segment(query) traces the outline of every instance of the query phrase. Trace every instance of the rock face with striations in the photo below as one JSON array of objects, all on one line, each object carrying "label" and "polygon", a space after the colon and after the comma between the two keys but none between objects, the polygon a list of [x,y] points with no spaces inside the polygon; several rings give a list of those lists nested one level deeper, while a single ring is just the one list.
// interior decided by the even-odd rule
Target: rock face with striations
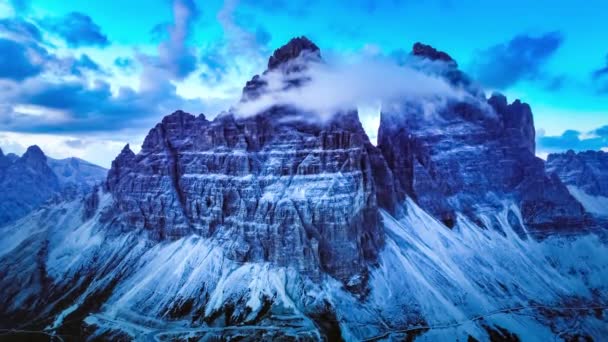
[{"label": "rock face with striations", "polygon": [[[392,176],[379,151],[371,144],[358,119],[356,111],[337,113],[331,121],[321,124],[308,122],[295,110],[284,107],[273,107],[253,117],[239,117],[232,113],[223,113],[212,121],[178,111],[166,117],[147,135],[140,153],[135,156],[127,147],[114,162],[108,176],[107,187],[115,199],[114,212],[106,213],[107,221],[118,215],[120,219],[112,222],[124,229],[141,228],[157,239],[175,238],[194,233],[220,243],[235,261],[268,261],[281,266],[291,266],[315,279],[325,271],[355,290],[365,281],[368,264],[374,260],[384,240],[379,219],[377,191],[382,194],[383,201],[391,200]],[[296,62],[304,54],[319,54],[315,45],[299,37],[277,51],[269,60],[269,69],[279,69]],[[384,176],[378,187],[374,177],[380,174]],[[243,92],[251,91],[251,81]],[[263,92],[263,87],[255,91]]]},{"label": "rock face with striations", "polygon": [[[535,157],[535,134],[531,109],[528,105],[517,100],[510,104],[503,95],[494,95],[487,100],[477,94],[476,90],[465,88],[471,95],[468,100],[450,102],[433,115],[424,114],[422,105],[414,102],[404,104],[400,110],[386,110],[382,112],[378,140],[380,148],[394,174],[397,195],[400,200],[410,195],[422,207],[449,226],[455,225],[456,212],[461,212],[473,219],[483,212],[500,208],[502,199],[510,198],[519,203],[524,222],[532,229],[580,225],[584,217],[583,209],[557,177],[550,177],[545,174],[543,161]],[[449,55],[422,44],[416,44],[413,52],[416,56],[446,63],[448,75],[458,74],[456,64]]]}]

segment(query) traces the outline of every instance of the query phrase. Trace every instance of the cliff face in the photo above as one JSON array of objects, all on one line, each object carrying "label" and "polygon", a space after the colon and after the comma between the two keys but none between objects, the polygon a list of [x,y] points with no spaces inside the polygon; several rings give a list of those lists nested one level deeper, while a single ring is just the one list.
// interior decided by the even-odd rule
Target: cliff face
[{"label": "cliff face", "polygon": [[[584,211],[559,180],[545,175],[543,161],[535,157],[535,134],[531,109],[528,105],[517,100],[510,105],[503,95],[494,95],[487,100],[476,95],[476,89],[464,87],[471,95],[470,100],[450,102],[432,116],[424,112],[422,106],[416,103],[405,103],[400,109],[383,111],[378,137],[378,144],[394,174],[398,199],[413,197],[419,205],[449,226],[454,226],[457,211],[474,219],[479,213],[499,209],[506,198],[519,202],[524,222],[532,228],[543,228],[581,225],[584,221]],[[414,55],[444,64],[445,75],[462,75],[457,69],[456,63],[446,54],[424,45],[417,44],[414,48]]]},{"label": "cliff face", "polygon": [[[390,195],[382,194],[382,201],[390,200],[391,176],[378,150],[370,144],[355,112],[337,113],[331,121],[322,124],[307,122],[298,111],[283,107],[275,107],[254,117],[238,117],[231,113],[224,113],[212,121],[178,111],[164,118],[146,137],[140,153],[136,156],[126,150],[116,159],[109,174],[107,187],[116,199],[115,212],[123,229],[144,229],[157,239],[177,238],[192,234],[211,238],[223,245],[235,261],[269,261],[281,266],[291,266],[316,278],[324,271],[343,281],[347,286],[358,287],[365,278],[368,264],[374,261],[383,241],[379,220],[376,175],[383,174],[380,189]],[[269,68],[280,68],[279,62],[288,64],[302,53],[314,53],[310,45],[295,40],[276,52],[269,62]]]}]

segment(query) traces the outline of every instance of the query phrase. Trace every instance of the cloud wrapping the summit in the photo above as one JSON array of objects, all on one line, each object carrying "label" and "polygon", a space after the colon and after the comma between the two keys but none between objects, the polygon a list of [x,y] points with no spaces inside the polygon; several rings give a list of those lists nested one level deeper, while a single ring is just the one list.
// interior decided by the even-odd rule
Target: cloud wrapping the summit
[{"label": "cloud wrapping the summit", "polygon": [[[314,113],[321,119],[328,119],[337,112],[362,107],[376,107],[380,104],[385,107],[410,101],[425,102],[427,111],[431,113],[447,99],[462,99],[468,96],[466,92],[453,86],[445,79],[416,69],[410,66],[400,66],[394,60],[364,57],[353,62],[343,59],[334,60],[332,64],[312,63],[302,72],[285,75],[280,71],[269,72],[262,78],[268,82],[267,91],[257,99],[243,102],[235,107],[236,113],[243,116],[252,116],[275,105],[293,106],[307,113]],[[285,88],[285,84],[294,79],[306,79],[302,86]]]}]

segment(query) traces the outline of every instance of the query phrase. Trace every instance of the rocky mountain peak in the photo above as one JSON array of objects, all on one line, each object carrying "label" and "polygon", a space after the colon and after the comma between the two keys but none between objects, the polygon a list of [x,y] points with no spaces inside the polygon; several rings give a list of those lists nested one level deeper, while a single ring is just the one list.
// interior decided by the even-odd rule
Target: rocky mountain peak
[{"label": "rocky mountain peak", "polygon": [[23,157],[28,158],[43,159],[47,158],[46,157],[44,153],[40,148],[40,147],[36,145],[33,145],[29,147],[28,148],[24,154]]},{"label": "rocky mountain peak", "polygon": [[317,62],[321,61],[320,49],[311,41],[303,36],[291,39],[288,43],[276,50],[273,55],[269,58],[267,70],[261,75],[256,75],[249,81],[248,81],[243,89],[243,94],[242,101],[252,100],[257,98],[266,91],[268,82],[265,76],[270,72],[277,71],[286,75],[292,74],[289,80],[284,80],[284,89],[295,86],[298,86],[307,81],[306,76],[298,77],[293,77],[293,74],[305,70],[310,62]]},{"label": "rocky mountain peak", "polygon": [[456,61],[448,54],[446,52],[440,51],[429,45],[424,44],[417,41],[413,46],[412,53],[416,56],[423,58],[426,58],[432,61],[440,61],[450,63],[454,63],[456,66]]},{"label": "rocky mountain peak", "polygon": [[317,45],[304,36],[291,39],[288,43],[275,50],[273,54],[269,59],[268,64],[268,70],[272,70],[275,69],[281,65],[298,58],[304,53],[306,53],[315,58],[320,59],[320,50]]},{"label": "rocky mountain peak", "polygon": [[20,161],[30,166],[38,169],[48,168],[47,163],[47,158],[43,151],[36,145],[28,147],[28,148],[21,158]]},{"label": "rocky mountain peak", "polygon": [[[493,94],[487,101],[483,95],[472,101],[454,101],[435,113],[444,121],[439,127],[435,118],[429,118],[423,113],[411,108],[404,112],[382,112],[378,137],[379,146],[394,175],[398,199],[409,197],[415,199],[420,206],[441,220],[449,227],[455,225],[455,213],[463,212],[475,219],[479,212],[502,205],[495,198],[513,198],[520,206],[524,223],[534,230],[579,226],[584,225],[584,210],[561,182],[546,175],[543,161],[535,157],[535,132],[532,112],[529,105],[518,100],[509,104],[506,97],[500,94]],[[448,55],[423,44],[415,45],[415,54],[434,60],[453,61]],[[469,79],[466,75],[451,66],[443,76],[452,82]],[[490,106],[495,114],[487,111]]]}]

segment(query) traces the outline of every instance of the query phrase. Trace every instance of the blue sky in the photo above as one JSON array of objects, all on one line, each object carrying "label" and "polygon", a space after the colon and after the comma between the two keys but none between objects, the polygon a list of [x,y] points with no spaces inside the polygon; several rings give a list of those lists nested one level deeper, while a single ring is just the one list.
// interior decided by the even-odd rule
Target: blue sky
[{"label": "blue sky", "polygon": [[503,1],[442,0],[334,1],[242,0],[238,1],[160,0],[100,1],[0,0],[0,146],[6,152],[20,153],[30,144],[37,143],[52,157],[78,156],[107,166],[126,142],[138,146],[148,129],[163,116],[178,108],[212,117],[238,100],[243,85],[251,76],[264,70],[267,58],[273,50],[295,36],[306,35],[320,47],[324,55],[373,54],[397,57],[409,53],[414,42],[421,41],[449,53],[463,70],[479,81],[488,92],[501,91],[511,100],[520,98],[532,105],[538,134],[539,155],[571,148],[580,150],[608,148],[608,80],[608,24],[608,2],[598,0],[580,1],[514,0],[505,5]]}]

